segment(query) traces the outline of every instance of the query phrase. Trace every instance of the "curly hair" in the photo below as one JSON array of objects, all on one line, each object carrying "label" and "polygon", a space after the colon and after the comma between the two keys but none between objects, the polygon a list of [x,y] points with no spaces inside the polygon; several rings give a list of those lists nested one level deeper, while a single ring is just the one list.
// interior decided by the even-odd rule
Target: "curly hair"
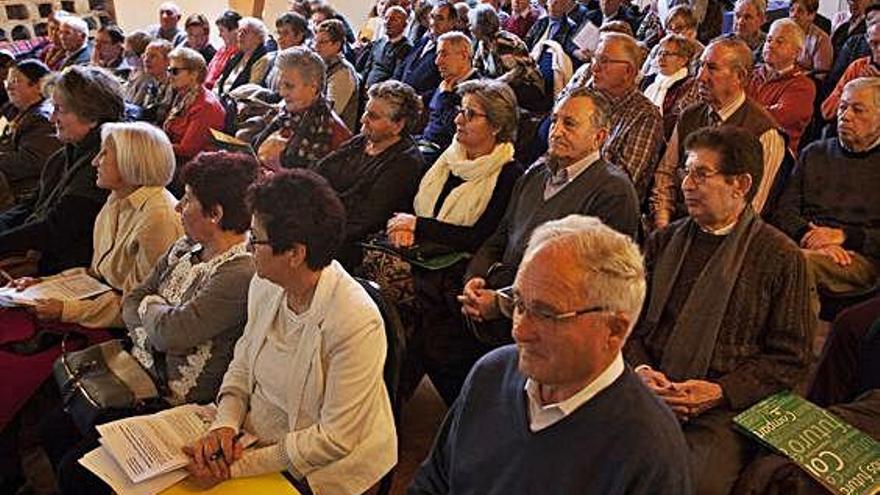
[{"label": "curly hair", "polygon": [[221,151],[199,153],[195,158],[185,165],[181,173],[181,180],[192,192],[201,204],[205,213],[219,206],[223,209],[223,214],[219,224],[222,230],[244,233],[249,229],[251,217],[250,207],[247,198],[247,191],[256,180],[259,174],[259,165],[255,158],[249,154]]},{"label": "curly hair", "polygon": [[261,180],[250,187],[248,201],[255,215],[265,228],[269,246],[275,254],[289,250],[297,244],[304,245],[306,252],[305,263],[313,271],[327,266],[336,256],[343,242],[346,219],[345,209],[337,194],[323,177],[312,171],[304,169],[292,169],[277,173]]},{"label": "curly hair", "polygon": [[393,109],[393,114],[391,118],[396,122],[405,121],[403,132],[409,134],[416,132],[419,123],[423,108],[421,99],[412,87],[406,84],[396,80],[387,80],[380,83],[375,84],[369,88],[368,95],[370,99],[375,98],[381,99],[389,104]]}]

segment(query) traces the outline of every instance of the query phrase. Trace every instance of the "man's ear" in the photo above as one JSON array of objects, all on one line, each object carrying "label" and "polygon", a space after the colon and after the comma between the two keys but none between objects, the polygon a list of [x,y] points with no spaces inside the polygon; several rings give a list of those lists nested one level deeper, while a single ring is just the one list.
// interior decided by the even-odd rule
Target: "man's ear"
[{"label": "man's ear", "polygon": [[623,347],[633,322],[630,316],[623,312],[618,311],[612,314],[608,319],[609,334],[608,339],[609,347],[619,349]]},{"label": "man's ear", "polygon": [[735,189],[739,197],[747,197],[748,193],[753,187],[757,187],[757,185],[753,183],[753,179],[751,175],[747,173],[745,174],[741,174],[735,177],[734,180]]}]

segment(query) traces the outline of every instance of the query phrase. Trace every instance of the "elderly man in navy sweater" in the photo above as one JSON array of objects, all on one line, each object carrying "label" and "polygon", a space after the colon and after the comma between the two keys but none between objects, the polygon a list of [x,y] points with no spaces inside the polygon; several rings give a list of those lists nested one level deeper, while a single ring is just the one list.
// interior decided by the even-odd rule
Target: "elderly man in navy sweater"
[{"label": "elderly man in navy sweater", "polygon": [[638,316],[646,291],[643,261],[635,242],[591,217],[573,215],[541,225],[532,236],[512,289],[500,299],[502,308],[512,316],[515,346],[501,347],[477,362],[444,422],[431,453],[409,488],[408,495],[469,493],[490,494],[535,493],[550,494],[663,494],[688,495],[691,491],[685,441],[676,420],[668,408],[643,385],[635,373],[624,364],[621,349]]}]

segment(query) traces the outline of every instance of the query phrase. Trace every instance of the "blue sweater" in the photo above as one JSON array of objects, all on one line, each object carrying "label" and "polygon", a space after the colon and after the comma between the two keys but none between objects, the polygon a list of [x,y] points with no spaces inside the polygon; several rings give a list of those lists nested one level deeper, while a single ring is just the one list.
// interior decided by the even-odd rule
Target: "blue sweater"
[{"label": "blue sweater", "polygon": [[548,428],[533,433],[529,428],[524,376],[517,370],[517,350],[515,346],[506,346],[487,354],[473,368],[458,399],[446,417],[429,458],[425,461],[408,490],[408,495],[439,494],[612,494],[687,495],[691,493],[686,444],[679,425],[669,410],[646,388],[629,368],[613,383],[571,414]]}]

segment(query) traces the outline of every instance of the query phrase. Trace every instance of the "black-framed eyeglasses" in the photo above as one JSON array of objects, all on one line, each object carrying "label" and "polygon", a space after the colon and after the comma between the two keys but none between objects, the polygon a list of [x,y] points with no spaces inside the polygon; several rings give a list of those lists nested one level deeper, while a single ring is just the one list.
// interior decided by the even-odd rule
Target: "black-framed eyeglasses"
[{"label": "black-framed eyeglasses", "polygon": [[519,319],[526,315],[530,315],[539,320],[554,322],[560,322],[580,316],[591,313],[608,312],[609,308],[602,306],[592,306],[585,308],[568,312],[556,313],[549,310],[538,309],[527,306],[523,300],[513,292],[513,287],[509,286],[495,291],[497,304],[500,311],[503,315],[513,320]]},{"label": "black-framed eyeglasses", "polygon": [[268,239],[258,239],[254,237],[252,231],[248,231],[246,237],[246,248],[249,250],[253,250],[255,246],[262,245],[269,245],[270,243]]},{"label": "black-framed eyeglasses", "polygon": [[471,121],[477,117],[488,117],[488,115],[484,113],[481,113],[469,108],[461,106],[457,106],[455,109],[456,115],[463,115],[466,121]]},{"label": "black-framed eyeglasses", "polygon": [[722,173],[719,171],[712,171],[702,168],[697,167],[689,168],[685,167],[677,170],[677,174],[680,182],[684,182],[685,178],[689,178],[697,185],[704,185],[709,178]]},{"label": "black-framed eyeglasses", "polygon": [[175,76],[179,74],[180,72],[185,71],[190,69],[183,67],[169,67],[166,69],[168,73]]}]

